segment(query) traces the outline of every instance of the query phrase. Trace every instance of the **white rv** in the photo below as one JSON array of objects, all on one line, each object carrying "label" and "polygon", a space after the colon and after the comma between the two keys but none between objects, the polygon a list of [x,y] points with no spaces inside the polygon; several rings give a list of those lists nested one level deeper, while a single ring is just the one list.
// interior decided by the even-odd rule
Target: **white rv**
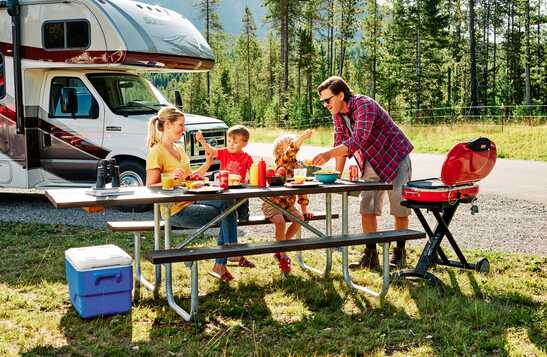
[{"label": "white rv", "polygon": [[[141,76],[142,72],[189,71],[206,71],[213,67],[214,59],[211,49],[203,37],[189,21],[181,15],[165,8],[127,0],[0,0],[0,187],[21,188],[37,188],[57,186],[83,186],[95,182],[96,163],[101,159],[116,158],[120,168],[122,185],[143,185],[145,177],[146,136],[148,119],[168,102],[150,82]],[[216,145],[225,145],[227,126],[221,120],[187,114],[185,144],[193,165],[198,166],[204,159],[204,152],[196,143],[192,133],[201,128],[208,141]]]}]

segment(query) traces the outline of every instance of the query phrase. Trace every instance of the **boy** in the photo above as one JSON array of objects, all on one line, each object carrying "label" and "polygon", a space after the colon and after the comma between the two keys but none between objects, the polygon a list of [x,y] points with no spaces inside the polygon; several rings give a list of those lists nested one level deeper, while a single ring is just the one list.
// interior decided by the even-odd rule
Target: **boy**
[{"label": "boy", "polygon": [[[213,158],[220,160],[220,169],[229,171],[230,173],[240,175],[242,184],[246,182],[246,176],[253,162],[253,158],[242,150],[247,146],[249,140],[250,134],[249,130],[244,125],[236,125],[229,128],[227,134],[227,144],[225,148],[220,149],[212,148],[205,140],[200,130],[196,135],[196,139],[200,144],[204,146],[205,150],[212,152]],[[248,200],[237,208],[238,219],[241,221],[248,221],[249,217],[249,201]]]}]

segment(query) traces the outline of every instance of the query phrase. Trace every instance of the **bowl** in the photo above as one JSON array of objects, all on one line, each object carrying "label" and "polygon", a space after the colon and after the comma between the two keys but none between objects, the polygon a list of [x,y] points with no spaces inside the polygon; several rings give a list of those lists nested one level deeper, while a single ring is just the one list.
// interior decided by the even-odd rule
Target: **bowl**
[{"label": "bowl", "polygon": [[314,174],[316,180],[323,183],[334,183],[338,178],[339,177],[339,173],[319,173]]},{"label": "bowl", "polygon": [[285,176],[275,175],[274,176],[268,177],[267,180],[269,185],[272,186],[280,186],[284,185],[285,181]]}]

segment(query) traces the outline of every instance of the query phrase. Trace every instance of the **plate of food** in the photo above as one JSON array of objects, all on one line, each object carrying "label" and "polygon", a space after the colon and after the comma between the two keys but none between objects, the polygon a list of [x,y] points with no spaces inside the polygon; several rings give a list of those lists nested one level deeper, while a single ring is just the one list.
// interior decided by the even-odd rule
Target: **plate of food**
[{"label": "plate of food", "polygon": [[310,187],[315,187],[321,185],[321,182],[315,181],[310,181],[296,182],[294,179],[293,181],[285,183],[285,187],[291,188]]},{"label": "plate of food", "polygon": [[186,190],[186,192],[191,193],[219,193],[223,191],[223,189],[217,186],[203,186],[199,188],[190,188]]}]

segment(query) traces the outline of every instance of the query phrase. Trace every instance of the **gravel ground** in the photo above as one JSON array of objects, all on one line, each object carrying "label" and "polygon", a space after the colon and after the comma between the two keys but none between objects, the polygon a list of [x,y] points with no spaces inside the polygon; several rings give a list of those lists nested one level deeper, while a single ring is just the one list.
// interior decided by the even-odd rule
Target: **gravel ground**
[{"label": "gravel ground", "polygon": [[[462,248],[476,248],[487,251],[506,252],[516,252],[543,257],[547,257],[547,206],[529,201],[509,199],[498,195],[481,194],[478,201],[479,213],[471,216],[470,205],[461,205],[455,215],[450,227],[455,238]],[[23,222],[80,225],[101,229],[105,228],[107,220],[145,220],[154,218],[151,212],[139,213],[123,213],[111,208],[100,214],[89,214],[80,209],[56,209],[41,195],[22,195],[0,194],[0,222]],[[359,198],[350,197],[350,232],[360,232]],[[240,228],[245,235],[273,236],[273,227],[268,225]],[[390,229],[393,223],[385,205],[383,217],[379,219],[379,229]],[[311,198],[311,209],[319,211],[324,210],[323,194]],[[252,199],[251,204],[251,214],[260,214],[260,200]],[[339,195],[333,195],[333,212],[340,212],[341,202]],[[423,230],[416,217],[411,219],[411,228]],[[341,220],[333,220],[333,232],[339,232],[341,228]],[[425,214],[431,224],[433,218],[432,214]],[[423,245],[423,241],[411,242],[411,244]],[[324,226],[317,222],[313,225]]]}]

